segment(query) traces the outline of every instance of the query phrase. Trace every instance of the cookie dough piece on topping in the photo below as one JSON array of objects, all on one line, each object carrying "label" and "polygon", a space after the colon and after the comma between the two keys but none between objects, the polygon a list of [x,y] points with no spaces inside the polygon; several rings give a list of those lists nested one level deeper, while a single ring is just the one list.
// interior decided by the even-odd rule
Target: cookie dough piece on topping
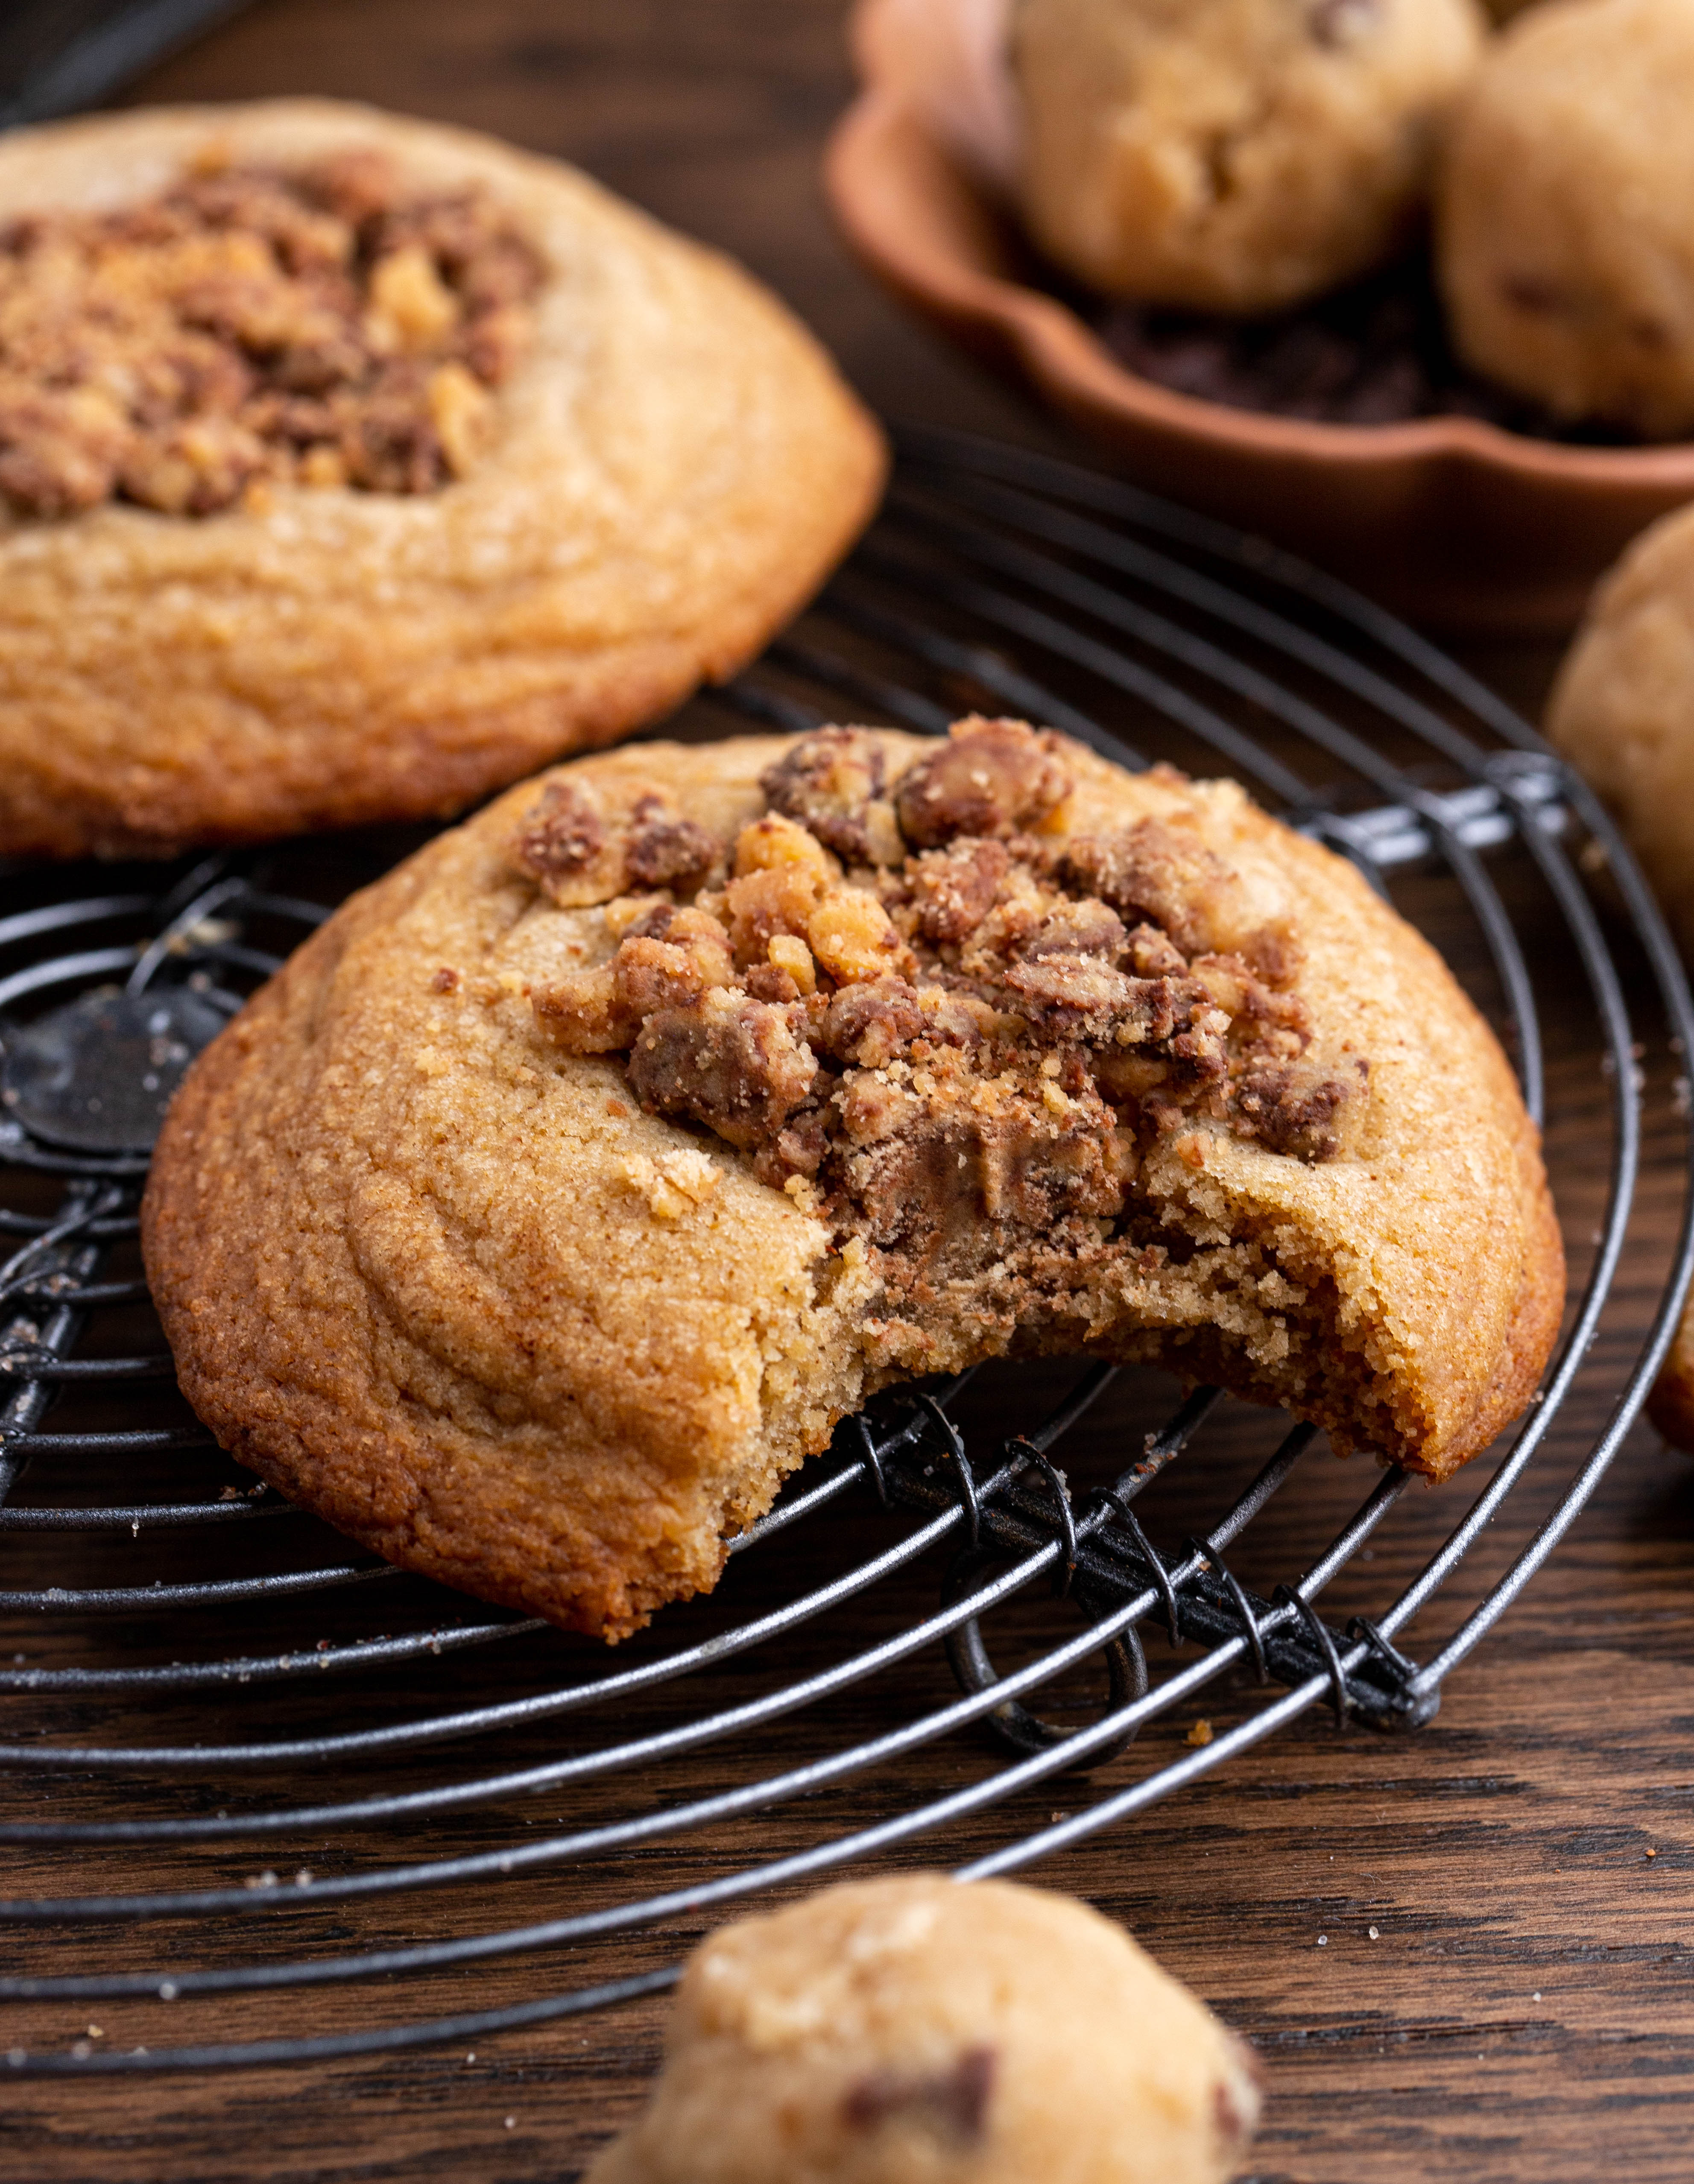
[{"label": "cookie dough piece on topping", "polygon": [[1499,41],[1456,115],[1438,191],[1438,264],[1456,345],[1471,366],[1568,421],[1591,419],[1658,439],[1694,432],[1694,237],[1685,212],[1694,190],[1694,14],[1683,0],[1563,0],[1561,5],[1534,8]]},{"label": "cookie dough piece on topping", "polygon": [[840,1884],[794,1906],[721,1929],[689,1960],[673,2008],[663,2070],[644,2113],[591,2167],[585,2184],[1221,2184],[1237,2173],[1259,2116],[1258,2073],[1251,2051],[1116,1925],[1073,1898],[1000,1881],[957,1885],[934,1875]]},{"label": "cookie dough piece on topping", "polygon": [[1144,301],[1247,315],[1279,309],[1314,295],[1379,263],[1405,240],[1419,217],[1443,121],[1480,57],[1486,26],[1474,0],[1023,0],[1015,16],[1014,58],[1024,113],[1023,200],[1033,234],[1059,263],[1098,291]]},{"label": "cookie dough piece on topping", "polygon": [[1123,772],[1065,738],[1017,722],[968,719],[941,743],[872,729],[607,753],[517,788],[343,908],[200,1059],[166,1119],[143,1215],[148,1266],[187,1393],[225,1444],[287,1492],[398,1563],[571,1626],[619,1637],[664,1602],[714,1583],[729,1535],[767,1507],[782,1478],[876,1388],[1000,1354],[1068,1354],[1157,1363],[1321,1423],[1335,1441],[1443,1477],[1485,1446],[1529,1401],[1558,1323],[1563,1268],[1535,1135],[1496,1045],[1437,958],[1338,858],[1262,816],[1234,784]]},{"label": "cookie dough piece on topping", "polygon": [[810,594],[868,516],[883,476],[881,437],[809,335],[738,267],[666,230],[569,168],[467,132],[326,101],[118,113],[8,134],[0,148],[0,854],[131,854],[449,811],[566,752],[611,741],[743,664]]}]

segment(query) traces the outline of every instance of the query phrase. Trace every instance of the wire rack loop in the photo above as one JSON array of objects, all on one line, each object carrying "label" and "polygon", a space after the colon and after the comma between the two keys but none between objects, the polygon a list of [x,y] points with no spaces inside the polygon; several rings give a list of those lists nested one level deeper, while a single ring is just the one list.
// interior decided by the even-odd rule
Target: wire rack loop
[{"label": "wire rack loop", "polygon": [[1176,1585],[1164,1561],[1151,1542],[1138,1515],[1122,1496],[1112,1490],[1103,1490],[1099,1496],[1098,1507],[1128,1531],[1142,1563],[1163,1602],[1168,1641],[1173,1650],[1183,1643],[1182,1610]]},{"label": "wire rack loop", "polygon": [[1263,1686],[1271,1680],[1264,1637],[1258,1618],[1240,1582],[1209,1544],[1191,1538],[1184,1543],[1190,1553],[1201,1560],[1202,1568],[1208,1568],[1223,1586],[1238,1614],[1243,1635],[1246,1638],[1253,1661],[1257,1685]]},{"label": "wire rack loop", "polygon": [[1346,1729],[1351,1702],[1346,1674],[1335,1639],[1311,1603],[1297,1588],[1281,1584],[1273,1595],[1274,1606],[1294,1608],[1323,1658],[1329,1674],[1331,1702],[1337,1729]]},{"label": "wire rack loop", "polygon": [[970,1546],[974,1548],[979,1544],[982,1522],[982,1501],[962,1434],[933,1394],[923,1393],[916,1396],[916,1403],[930,1419],[956,1467]]},{"label": "wire rack loop", "polygon": [[[1097,1651],[1107,1667],[1108,1691],[1101,1719],[1119,1713],[1147,1695],[1151,1680],[1137,1630],[1131,1624],[1104,1639]],[[1031,1754],[1060,1749],[1074,1737],[1078,1724],[1073,1720],[1062,1724],[1041,1718],[1016,1699],[1006,1699],[995,1708],[988,1719],[994,1733],[1015,1750]],[[978,1617],[972,1616],[949,1632],[944,1644],[960,1689],[972,1696],[989,1691],[1004,1680],[988,1652]],[[968,1596],[991,1569],[1005,1566],[1010,1558],[1001,1549],[990,1546],[961,1551],[950,1568],[941,1598],[944,1609]],[[1138,1723],[1079,1756],[1074,1763],[1079,1769],[1098,1769],[1124,1752],[1140,1731]],[[1066,1594],[1089,1622],[1102,1619],[1117,1602],[1097,1598],[1084,1579]]]},{"label": "wire rack loop", "polygon": [[1014,1462],[1040,1474],[1050,1493],[1062,1536],[1062,1554],[1053,1578],[1053,1591],[1056,1596],[1067,1596],[1072,1590],[1077,1570],[1078,1546],[1077,1528],[1067,1483],[1056,1464],[1025,1436],[1014,1436],[1006,1445],[1006,1456]]}]

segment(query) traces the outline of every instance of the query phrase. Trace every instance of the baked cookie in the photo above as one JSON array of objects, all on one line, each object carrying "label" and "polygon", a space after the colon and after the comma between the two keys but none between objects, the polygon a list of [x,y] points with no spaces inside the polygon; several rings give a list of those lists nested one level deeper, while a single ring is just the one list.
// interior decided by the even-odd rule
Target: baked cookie
[{"label": "baked cookie", "polygon": [[1535,1134],[1496,1043],[1434,953],[1340,859],[1260,814],[1235,784],[1127,773],[1056,734],[974,719],[942,742],[860,729],[608,753],[519,788],[342,908],[198,1061],[166,1118],[142,1214],[148,1268],[187,1395],[225,1445],[287,1492],[393,1560],[478,1594],[615,1638],[719,1574],[725,1542],[867,1394],[890,1382],[1011,1352],[1153,1361],[1322,1423],[1335,1442],[1442,1477],[1485,1446],[1530,1398],[1561,1315],[1563,1264]]},{"label": "baked cookie", "polygon": [[672,2010],[664,2066],[644,2114],[590,2168],[583,2184],[1222,2184],[1236,2174],[1259,2116],[1257,2070],[1251,2051],[1116,1925],[1074,1898],[996,1880],[956,1885],[939,1876],[917,1875],[838,1885],[789,1908],[720,1929],[689,1959]]},{"label": "baked cookie", "polygon": [[1613,811],[1691,957],[1694,957],[1694,510],[1683,510],[1659,521],[1635,542],[1598,588],[1553,688],[1546,715],[1546,733]]},{"label": "baked cookie", "polygon": [[0,854],[142,853],[453,810],[569,749],[606,742],[666,710],[699,681],[733,673],[806,598],[867,517],[883,476],[880,436],[808,334],[734,265],[671,233],[569,168],[466,132],[328,102],[286,100],[246,106],[135,112],[8,133],[0,143]]},{"label": "baked cookie", "polygon": [[1438,190],[1438,264],[1456,348],[1473,367],[1567,420],[1594,419],[1657,439],[1694,431],[1694,235],[1684,210],[1694,190],[1694,13],[1683,0],[1567,0],[1532,9],[1498,42],[1456,114]]},{"label": "baked cookie", "polygon": [[1486,29],[1475,0],[1022,0],[1014,21],[1014,58],[1025,118],[1023,204],[1034,236],[1057,261],[1098,291],[1143,301],[1251,315],[1304,300],[1381,262],[1409,235],[1420,214],[1445,113],[1478,64]]}]

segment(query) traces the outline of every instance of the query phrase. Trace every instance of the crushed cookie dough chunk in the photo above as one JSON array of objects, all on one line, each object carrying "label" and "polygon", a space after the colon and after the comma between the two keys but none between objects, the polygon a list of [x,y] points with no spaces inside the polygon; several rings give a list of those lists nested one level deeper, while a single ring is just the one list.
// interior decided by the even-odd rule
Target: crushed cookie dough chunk
[{"label": "crushed cookie dough chunk", "polygon": [[605,807],[595,795],[571,782],[553,782],[511,844],[511,861],[562,908],[611,904],[617,897],[666,890],[692,894],[722,864],[722,850],[714,835],[677,811],[674,798],[661,789],[644,788],[616,811]]},{"label": "crushed cookie dough chunk", "polygon": [[1040,734],[1023,722],[972,717],[956,724],[948,741],[903,776],[895,794],[899,823],[908,842],[920,848],[933,848],[962,835],[990,838],[1037,824],[1052,813],[1071,791],[1072,777],[1059,754],[1059,739],[1050,733]]},{"label": "crushed cookie dough chunk", "polygon": [[646,1019],[635,1039],[630,1059],[631,1084],[649,1112],[686,1117],[705,1123],[731,1144],[752,1151],[764,1147],[809,1096],[817,1065],[795,1021],[784,1009],[720,987],[707,990],[697,1002],[664,1010]]},{"label": "crushed cookie dough chunk", "polygon": [[764,773],[761,784],[772,810],[808,827],[822,843],[850,864],[898,865],[906,852],[892,806],[885,798],[886,764],[880,745],[863,730],[826,727],[798,744]]},{"label": "crushed cookie dough chunk", "polygon": [[529,341],[531,304],[543,277],[541,260],[481,186],[448,195],[409,195],[395,167],[379,153],[359,152],[292,172],[231,165],[190,173],[162,195],[112,212],[31,214],[0,231],[0,493],[20,515],[54,519],[116,499],[176,515],[209,515],[279,482],[402,494],[430,493],[472,467],[489,433],[493,391],[509,376]]}]

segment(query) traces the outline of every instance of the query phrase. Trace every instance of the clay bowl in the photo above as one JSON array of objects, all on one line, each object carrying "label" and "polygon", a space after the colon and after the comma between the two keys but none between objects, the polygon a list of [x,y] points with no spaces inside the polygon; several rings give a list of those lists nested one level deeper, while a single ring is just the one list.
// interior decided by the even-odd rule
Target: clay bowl
[{"label": "clay bowl", "polygon": [[826,187],[836,217],[854,253],[894,294],[963,348],[1020,379],[1102,445],[1134,481],[1300,551],[1414,620],[1479,633],[1554,633],[1574,622],[1593,582],[1646,524],[1694,496],[1694,444],[1630,448],[1576,447],[1533,439],[1471,418],[1437,417],[1382,426],[1333,426],[1240,411],[1167,390],[1128,371],[1062,297],[1036,285],[1042,274],[1012,220],[878,77],[873,0],[859,9],[857,47],[868,86],[834,131],[827,155]]}]

